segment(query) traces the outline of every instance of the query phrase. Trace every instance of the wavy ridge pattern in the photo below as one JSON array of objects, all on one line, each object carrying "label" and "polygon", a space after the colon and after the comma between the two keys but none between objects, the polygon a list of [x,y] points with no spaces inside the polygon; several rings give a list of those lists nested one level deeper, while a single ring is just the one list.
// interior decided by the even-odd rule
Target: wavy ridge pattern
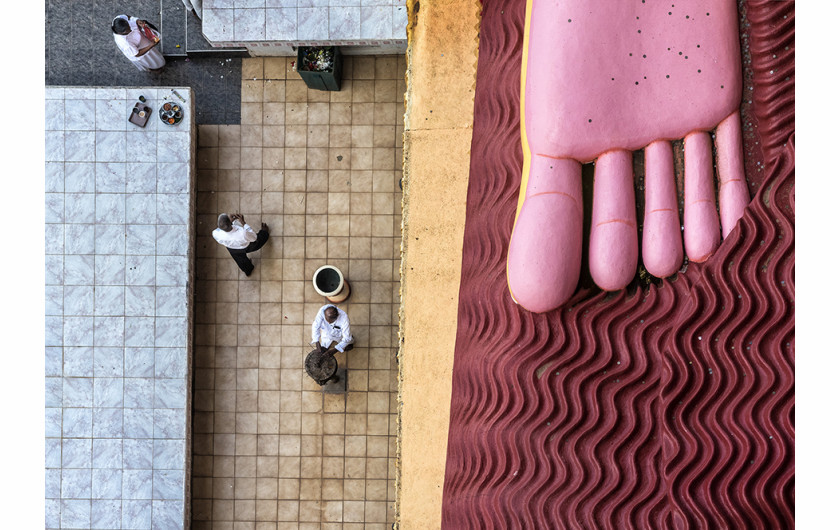
[{"label": "wavy ridge pattern", "polygon": [[505,259],[518,193],[522,155],[519,134],[519,81],[524,10],[523,0],[503,0],[483,3],[469,188],[442,519],[443,528],[784,528],[793,526],[794,352],[793,306],[794,234],[793,2],[740,2],[743,32],[747,31],[745,71],[744,123],[747,170],[754,197],[745,215],[711,260],[646,291],[630,288],[617,294],[580,292],[570,305],[543,316],[525,312],[512,302],[506,288]]}]

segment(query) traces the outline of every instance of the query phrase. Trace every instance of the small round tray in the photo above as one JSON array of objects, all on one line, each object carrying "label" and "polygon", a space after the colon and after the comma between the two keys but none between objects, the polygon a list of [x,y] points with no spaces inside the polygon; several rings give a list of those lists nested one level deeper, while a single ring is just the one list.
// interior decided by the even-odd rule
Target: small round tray
[{"label": "small round tray", "polygon": [[161,120],[168,125],[176,125],[182,121],[184,113],[184,110],[182,106],[178,104],[170,102],[166,102],[159,108],[159,115]]},{"label": "small round tray", "polygon": [[308,354],[305,360],[305,370],[309,376],[317,382],[320,386],[324,386],[328,382],[335,376],[338,366],[337,361],[331,351],[323,352],[317,348]]}]

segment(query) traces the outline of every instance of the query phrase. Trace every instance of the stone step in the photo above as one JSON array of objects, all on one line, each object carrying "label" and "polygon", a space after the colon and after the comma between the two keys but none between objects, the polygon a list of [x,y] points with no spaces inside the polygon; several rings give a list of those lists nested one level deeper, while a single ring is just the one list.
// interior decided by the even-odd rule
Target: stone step
[{"label": "stone step", "polygon": [[188,54],[192,56],[215,57],[224,57],[228,58],[239,57],[248,57],[250,56],[245,47],[233,47],[229,48],[213,47],[210,44],[204,37],[202,30],[201,20],[191,12],[186,16],[186,37]]},{"label": "stone step", "polygon": [[181,0],[161,0],[161,7],[160,11],[161,21],[160,29],[162,34],[161,51],[165,57],[184,57],[187,55],[186,36],[186,19],[187,15],[185,7]]},{"label": "stone step", "polygon": [[192,10],[187,9],[182,0],[160,0],[161,31],[163,38],[161,43],[163,55],[169,57],[186,57],[190,56],[203,57],[222,57],[227,58],[250,57],[246,48],[228,48],[212,47],[204,37],[201,31],[201,21]]}]

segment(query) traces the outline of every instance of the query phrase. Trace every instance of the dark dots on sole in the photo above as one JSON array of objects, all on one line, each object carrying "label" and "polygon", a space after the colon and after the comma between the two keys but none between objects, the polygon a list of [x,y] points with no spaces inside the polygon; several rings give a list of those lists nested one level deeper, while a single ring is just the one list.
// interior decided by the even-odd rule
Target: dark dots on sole
[{"label": "dark dots on sole", "polygon": [[700,73],[701,73],[701,69],[698,69],[697,72]]},{"label": "dark dots on sole", "polygon": [[568,23],[571,23],[572,21],[572,19],[568,19]]},{"label": "dark dots on sole", "polygon": [[588,123],[591,123],[592,121],[592,119],[588,119]]},{"label": "dark dots on sole", "polygon": [[683,55],[683,51],[682,53],[680,50],[679,55]]},{"label": "dark dots on sole", "polygon": [[667,75],[665,76],[667,80],[668,79],[670,78],[670,75]]},{"label": "dark dots on sole", "polygon": [[639,85],[639,82],[637,81],[636,80],[635,85]]},{"label": "dark dots on sole", "polygon": [[643,58],[646,58],[646,54],[643,54]]}]

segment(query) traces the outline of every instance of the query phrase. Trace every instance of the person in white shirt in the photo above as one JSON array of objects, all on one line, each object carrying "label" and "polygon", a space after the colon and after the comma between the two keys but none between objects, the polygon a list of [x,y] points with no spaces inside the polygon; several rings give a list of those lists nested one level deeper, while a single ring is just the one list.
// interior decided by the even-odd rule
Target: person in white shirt
[{"label": "person in white shirt", "polygon": [[218,227],[212,233],[215,240],[227,248],[229,252],[241,270],[249,277],[254,268],[253,262],[248,258],[247,253],[258,251],[269,239],[269,228],[265,223],[261,223],[261,229],[257,234],[245,221],[244,216],[237,213],[231,214],[223,213],[218,216]]},{"label": "person in white shirt", "polygon": [[336,344],[335,349],[340,352],[349,351],[353,346],[354,339],[351,333],[349,319],[346,313],[342,310],[330,304],[321,307],[312,325],[311,345],[317,345],[323,353],[328,350],[335,341]]},{"label": "person in white shirt", "polygon": [[[124,15],[119,15],[112,22],[112,29],[116,43],[125,56],[141,71],[157,71],[165,65],[165,60],[159,49],[155,48],[160,41],[159,33],[155,27],[146,21]],[[150,28],[155,36],[155,40],[150,40],[144,33],[144,28]]]}]

